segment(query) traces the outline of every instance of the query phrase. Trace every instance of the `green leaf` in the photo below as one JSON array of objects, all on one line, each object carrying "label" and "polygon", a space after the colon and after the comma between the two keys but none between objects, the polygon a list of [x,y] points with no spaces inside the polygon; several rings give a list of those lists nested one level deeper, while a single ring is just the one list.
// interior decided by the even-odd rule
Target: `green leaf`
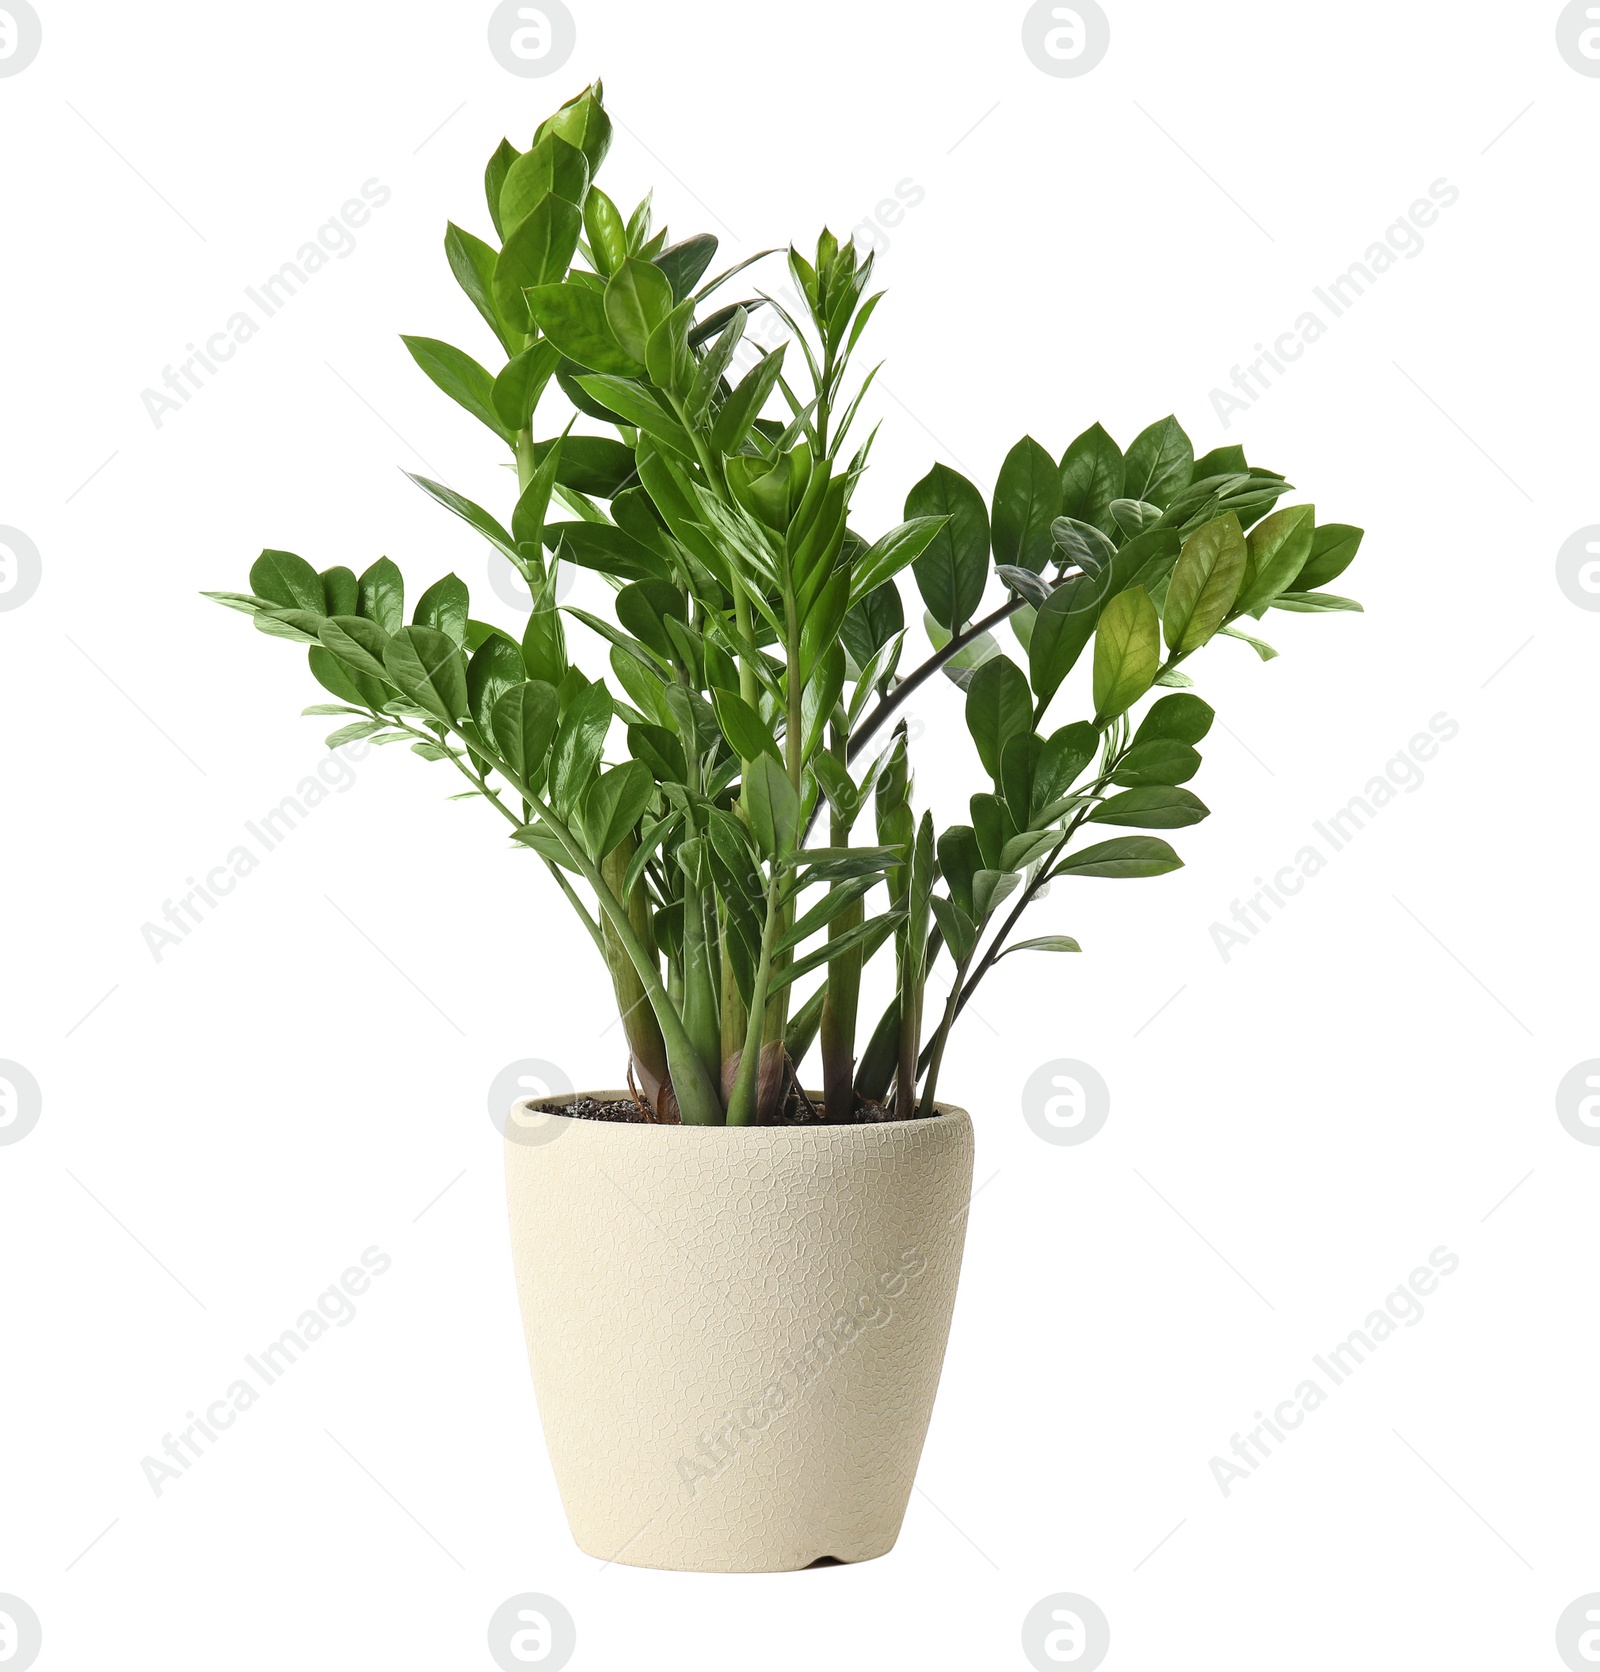
[{"label": "green leaf", "polygon": [[866,922],[827,942],[793,963],[771,973],[768,988],[769,996],[786,988],[790,983],[823,964],[831,962],[850,952],[859,950],[863,962],[867,961],[905,918],[904,912],[894,909]]},{"label": "green leaf", "polygon": [[498,633],[486,638],[472,656],[467,669],[468,709],[487,742],[494,744],[493,711],[502,695],[526,682],[520,646]]},{"label": "green leaf", "polygon": [[634,450],[612,438],[580,435],[569,436],[535,443],[533,450],[535,461],[540,464],[562,439],[560,464],[555,473],[555,481],[580,493],[608,501],[638,481]]},{"label": "green leaf", "polygon": [[511,537],[492,515],[454,490],[407,471],[407,476],[434,500],[460,517],[484,536],[514,563],[518,563],[518,554]]},{"label": "green leaf", "polygon": [[433,628],[445,633],[459,645],[465,645],[469,603],[469,595],[467,585],[452,573],[443,577],[426,590],[417,603],[413,619],[416,624]]},{"label": "green leaf", "polygon": [[326,613],[322,581],[316,570],[302,558],[290,552],[268,549],[262,551],[250,569],[250,586],[255,595],[283,608],[302,610],[320,617]]},{"label": "green leaf", "polygon": [[1298,613],[1363,612],[1363,606],[1355,600],[1324,592],[1291,592],[1281,593],[1273,602],[1271,607]]},{"label": "green leaf", "polygon": [[972,916],[974,911],[972,889],[974,876],[984,866],[975,831],[968,825],[954,825],[945,830],[938,839],[937,852],[939,870],[949,889],[951,897],[967,916]]},{"label": "green leaf", "polygon": [[553,134],[543,138],[509,167],[501,187],[499,224],[509,233],[515,231],[550,192],[573,205],[583,204],[590,180],[589,165],[581,150]]},{"label": "green leaf", "polygon": [[799,797],[783,768],[769,755],[762,753],[747,761],[741,798],[749,819],[750,827],[763,854],[774,859],[792,852],[800,833],[801,806]]},{"label": "green leaf", "polygon": [[1033,707],[1027,680],[1015,663],[1002,655],[992,658],[977,669],[968,688],[965,711],[966,723],[986,772],[996,781],[1000,779],[1002,751],[1012,737],[1031,732]]},{"label": "green leaf", "polygon": [[375,623],[356,616],[336,616],[322,623],[317,634],[326,649],[355,672],[388,684],[388,673],[383,659],[389,636]]},{"label": "green leaf", "polygon": [[610,524],[580,521],[545,525],[544,542],[556,548],[565,558],[619,580],[628,581],[667,577],[668,567],[657,554],[635,540],[623,530]]},{"label": "green leaf", "polygon": [[1186,744],[1198,744],[1208,734],[1214,719],[1214,710],[1202,699],[1190,693],[1179,693],[1162,698],[1152,705],[1134,735],[1134,747],[1160,739],[1171,739]]},{"label": "green leaf", "polygon": [[703,232],[665,248],[654,260],[654,265],[668,278],[674,303],[680,303],[688,297],[714,258],[718,247],[717,237]]},{"label": "green leaf", "polygon": [[1119,497],[1145,501],[1164,509],[1190,483],[1193,467],[1193,451],[1189,439],[1174,416],[1168,416],[1147,428],[1130,444],[1126,456],[1123,494]]},{"label": "green leaf", "polygon": [[834,919],[868,892],[875,885],[871,878],[863,878],[844,883],[822,895],[818,902],[801,916],[776,944],[775,953],[780,955],[791,950]]},{"label": "green leaf", "polygon": [[602,277],[609,277],[628,257],[625,225],[613,200],[602,190],[591,185],[583,203],[585,231],[598,270]]},{"label": "green leaf", "polygon": [[1243,580],[1247,556],[1244,534],[1236,515],[1230,512],[1200,527],[1186,539],[1170,580],[1164,606],[1164,624],[1167,646],[1174,652],[1189,652],[1206,643],[1226,619]]},{"label": "green leaf", "polygon": [[1121,714],[1150,688],[1160,664],[1160,624],[1153,604],[1144,589],[1135,587],[1112,598],[1102,611],[1096,632],[1093,674],[1093,693],[1097,724],[1103,724]]},{"label": "green leaf", "polygon": [[508,354],[512,348],[510,337],[496,311],[492,295],[492,278],[498,252],[489,244],[449,222],[445,238],[445,249],[450,267],[459,284]]},{"label": "green leaf", "polygon": [[685,413],[691,425],[698,426],[731,363],[746,326],[749,315],[743,307],[735,307],[726,326],[702,358],[693,384],[685,402]]},{"label": "green leaf", "polygon": [[545,196],[509,235],[497,259],[492,284],[493,303],[512,331],[531,331],[532,323],[523,290],[556,283],[566,271],[574,253],[582,225],[581,211],[572,203],[554,194]]},{"label": "green leaf", "polygon": [[1099,748],[1099,733],[1089,722],[1076,722],[1058,730],[1046,739],[1035,769],[1029,819],[1034,820],[1046,809],[1065,797]]},{"label": "green leaf", "polygon": [[581,821],[585,844],[591,858],[598,863],[619,846],[638,822],[655,791],[654,781],[648,768],[635,759],[600,774],[584,797]]},{"label": "green leaf", "polygon": [[697,462],[693,441],[675,418],[671,417],[644,386],[629,379],[598,374],[581,376],[576,380],[582,389],[614,411],[619,421],[641,428],[663,446],[690,463]]},{"label": "green leaf", "polygon": [[506,176],[520,154],[506,139],[502,140],[489,160],[485,173],[485,193],[491,219],[497,235],[503,239],[506,229],[501,220],[501,194]]},{"label": "green leaf", "polygon": [[1309,559],[1314,535],[1314,507],[1301,505],[1274,512],[1252,528],[1247,537],[1247,560],[1245,576],[1231,613],[1258,615],[1282,592],[1290,587]]},{"label": "green leaf", "polygon": [[729,744],[742,761],[751,762],[764,753],[781,765],[783,757],[771,732],[753,708],[736,693],[730,690],[716,689],[711,692],[712,703],[719,725]]},{"label": "green leaf", "polygon": [[1000,953],[996,961],[1015,952],[1030,950],[1070,953],[1081,952],[1081,946],[1073,937],[1062,935],[1045,935],[1015,943]]},{"label": "green leaf", "polygon": [[551,797],[557,812],[564,817],[570,812],[585,789],[603,753],[607,733],[614,711],[611,696],[603,682],[595,681],[573,699],[562,720],[553,747],[550,770]]},{"label": "green leaf", "polygon": [[724,403],[712,427],[711,442],[717,451],[730,456],[737,453],[765,404],[781,373],[786,345],[780,345],[777,349],[764,354],[760,361],[746,374]]},{"label": "green leaf", "polygon": [[1109,510],[1112,500],[1124,497],[1125,467],[1122,452],[1103,427],[1096,423],[1074,440],[1063,455],[1059,467],[1062,490],[1062,514],[1097,527],[1109,535],[1116,530]]},{"label": "green leaf", "polygon": [[1209,809],[1190,791],[1168,786],[1153,786],[1129,789],[1096,806],[1088,815],[1089,821],[1115,825],[1128,825],[1151,829],[1177,828],[1197,823],[1209,815]]},{"label": "green leaf", "polygon": [[893,577],[919,557],[944,527],[943,518],[922,516],[897,525],[854,559],[851,572],[851,592],[852,608],[892,581]]},{"label": "green leaf", "polygon": [[491,395],[495,411],[505,428],[513,432],[530,429],[533,413],[544,390],[561,361],[561,351],[551,342],[542,337],[511,359],[494,380]]},{"label": "green leaf", "polygon": [[1064,859],[1052,872],[1052,876],[1070,875],[1111,878],[1127,878],[1160,875],[1181,867],[1183,862],[1166,842],[1154,837],[1123,837],[1096,844]]},{"label": "green leaf", "polygon": [[673,288],[666,274],[650,263],[631,256],[606,284],[603,306],[611,332],[624,351],[640,364],[645,364],[647,347],[651,333],[672,311],[674,304]]},{"label": "green leaf", "polygon": [[376,561],[359,577],[357,614],[375,623],[387,634],[392,634],[404,624],[404,585],[401,573],[396,565],[386,557]]},{"label": "green leaf", "polygon": [[451,725],[468,712],[465,661],[458,642],[447,634],[424,624],[400,628],[389,640],[384,653],[385,670],[390,680],[406,697],[437,718]]},{"label": "green leaf", "polygon": [[321,573],[323,607],[327,616],[344,615],[353,615],[357,612],[358,594],[357,576],[346,566],[334,566]]},{"label": "green leaf", "polygon": [[1233,638],[1242,641],[1251,647],[1262,661],[1266,662],[1276,658],[1280,654],[1274,647],[1259,639],[1245,633],[1231,626],[1225,626],[1219,629],[1219,635]]},{"label": "green leaf", "polygon": [[1192,746],[1173,737],[1158,737],[1144,741],[1142,729],[1111,775],[1111,782],[1125,786],[1177,785],[1193,777],[1201,763],[1201,757]]},{"label": "green leaf", "polygon": [[559,699],[554,686],[542,680],[530,680],[509,689],[495,701],[491,714],[491,732],[497,748],[511,770],[521,782],[536,791],[543,779],[544,761],[555,735],[559,720]]},{"label": "green leaf", "polygon": [[978,870],[973,879],[974,914],[980,923],[985,923],[997,908],[1020,884],[1018,873],[992,868]]},{"label": "green leaf", "polygon": [[978,927],[955,900],[937,896],[930,900],[932,911],[947,944],[958,963],[963,964],[969,960],[975,950],[978,936]]},{"label": "green leaf", "polygon": [[994,492],[991,523],[993,552],[996,564],[1010,564],[1037,574],[1053,556],[1052,523],[1062,512],[1063,493],[1060,469],[1041,445],[1027,435],[1009,451],[998,475]]},{"label": "green leaf", "polygon": [[1030,679],[1041,713],[1070,672],[1093,633],[1099,612],[1101,586],[1094,575],[1072,576],[1056,588],[1036,614],[1028,649]]},{"label": "green leaf", "polygon": [[347,703],[362,703],[364,699],[352,676],[341,663],[320,645],[314,644],[308,653],[308,662],[313,676],[324,688]]},{"label": "green leaf", "polygon": [[1003,844],[1000,859],[1001,868],[1008,871],[1021,870],[1062,842],[1062,831],[1053,828],[1039,831],[1023,831]]},{"label": "green leaf", "polygon": [[617,341],[608,322],[603,295],[577,283],[540,285],[527,291],[526,301],[531,320],[568,361],[597,373],[633,376],[641,370],[641,364],[633,359]]},{"label": "green leaf", "polygon": [[345,744],[363,739],[386,729],[388,723],[381,720],[366,720],[349,724],[336,730],[325,739],[326,746],[331,749],[337,749]]},{"label": "green leaf", "polygon": [[416,362],[439,388],[509,444],[511,433],[496,410],[494,399],[495,380],[487,370],[469,355],[447,343],[429,338],[402,335],[401,339]]},{"label": "green leaf", "polygon": [[956,633],[970,620],[982,596],[989,568],[989,518],[983,499],[970,480],[942,464],[935,464],[927,475],[908,492],[904,510],[906,520],[928,516],[948,519],[914,564],[915,580],[931,616],[950,633]]},{"label": "green leaf", "polygon": [[1310,554],[1306,563],[1292,583],[1293,590],[1303,594],[1324,586],[1344,572],[1356,555],[1365,533],[1362,529],[1349,525],[1332,523],[1319,526],[1314,530]]},{"label": "green leaf", "polygon": [[860,598],[849,610],[841,629],[841,637],[848,653],[857,667],[864,670],[882,648],[905,629],[904,607],[897,586],[890,580]]}]

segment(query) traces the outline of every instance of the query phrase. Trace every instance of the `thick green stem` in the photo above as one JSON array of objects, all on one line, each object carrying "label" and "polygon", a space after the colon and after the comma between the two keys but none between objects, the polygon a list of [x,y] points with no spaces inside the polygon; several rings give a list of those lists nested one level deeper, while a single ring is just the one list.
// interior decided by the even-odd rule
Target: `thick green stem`
[{"label": "thick green stem", "polygon": [[779,935],[783,915],[781,886],[775,873],[769,882],[765,923],[743,1048],[727,1108],[727,1125],[754,1124],[758,1110],[757,1095],[773,948]]},{"label": "thick green stem", "polygon": [[[859,948],[829,962],[820,1032],[825,1107],[829,1122],[842,1123],[849,1121],[855,1105],[855,1046],[862,962]],[[864,901],[858,900],[829,922],[829,940],[839,939],[864,921]],[[837,848],[849,844],[850,824],[835,808],[830,815],[830,844]],[[831,730],[830,751],[842,765],[848,739],[843,729],[836,724]],[[829,889],[838,890],[847,884],[835,881]]]}]

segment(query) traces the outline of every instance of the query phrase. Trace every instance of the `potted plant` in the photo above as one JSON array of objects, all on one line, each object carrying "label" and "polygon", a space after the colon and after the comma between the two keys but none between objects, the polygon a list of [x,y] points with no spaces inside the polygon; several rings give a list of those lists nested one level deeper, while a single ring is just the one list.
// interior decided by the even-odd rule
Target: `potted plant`
[{"label": "potted plant", "polygon": [[[494,244],[450,225],[445,253],[498,350],[499,370],[429,337],[404,339],[422,371],[494,435],[517,473],[509,519],[421,477],[423,492],[476,529],[525,581],[531,610],[519,635],[474,617],[458,576],[433,581],[406,614],[402,574],[384,557],[359,574],[269,549],[251,567],[249,594],[210,594],[309,651],[311,673],[333,700],[305,711],[345,720],[327,741],[401,742],[446,769],[543,865],[596,946],[627,1036],[627,1088],[520,1107],[506,1129],[513,1253],[546,1438],[577,1543],[602,1559],[699,1570],[769,1570],[881,1554],[895,1541],[932,1407],[956,1287],[973,1156],[968,1115],[936,1100],[945,1045],[962,1010],[1003,955],[1078,951],[1061,933],[1017,938],[1028,909],[1054,879],[1159,876],[1182,863],[1163,835],[1208,814],[1189,787],[1212,716],[1183,666],[1217,635],[1276,654],[1241,628],[1267,612],[1359,609],[1322,589],[1351,562],[1362,533],[1280,504],[1291,484],[1226,446],[1197,459],[1175,418],[1154,423],[1123,450],[1096,424],[1056,458],[1027,436],[1005,454],[991,501],[942,463],[909,490],[903,523],[881,534],[852,527],[851,496],[868,462],[856,353],[876,305],[871,261],[824,231],[810,254],[787,251],[790,292],[726,302],[723,287],[757,256],[707,279],[718,241],[706,233],[669,244],[646,198],[627,216],[595,182],[612,130],[596,83],[543,123],[525,152],[502,141],[486,172]],[[961,685],[976,759],[969,821],[941,830],[915,806],[903,706],[934,675]],[[605,613],[556,601],[564,565],[594,570],[615,592]],[[907,670],[906,570],[920,595],[931,656]],[[863,972],[875,959],[892,977],[881,1013],[862,1015]],[[760,309],[786,336],[768,348],[747,327]],[[816,1045],[821,1087],[804,1091],[797,1069]],[[948,960],[947,999],[929,1002],[929,972]]]}]

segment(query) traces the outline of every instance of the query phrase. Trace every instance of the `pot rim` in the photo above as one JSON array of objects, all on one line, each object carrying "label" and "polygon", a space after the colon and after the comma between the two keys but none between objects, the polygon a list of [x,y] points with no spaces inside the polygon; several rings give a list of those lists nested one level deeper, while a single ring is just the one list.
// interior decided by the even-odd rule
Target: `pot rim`
[{"label": "pot rim", "polygon": [[[631,1132],[759,1134],[763,1136],[903,1132],[947,1126],[971,1119],[966,1108],[935,1100],[935,1115],[902,1120],[856,1123],[815,1123],[803,1125],[703,1125],[684,1123],[592,1121],[559,1113],[561,1106],[587,1098],[599,1101],[632,1101],[631,1089],[582,1090],[514,1099],[508,1111],[507,1125],[517,1110],[546,1115],[572,1125]],[[822,1093],[806,1093],[820,1099]]]}]

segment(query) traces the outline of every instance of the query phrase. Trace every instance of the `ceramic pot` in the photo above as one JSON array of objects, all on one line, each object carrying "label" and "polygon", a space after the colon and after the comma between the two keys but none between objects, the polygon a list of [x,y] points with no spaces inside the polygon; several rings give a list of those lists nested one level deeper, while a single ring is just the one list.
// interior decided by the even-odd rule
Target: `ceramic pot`
[{"label": "ceramic pot", "polygon": [[[858,1562],[889,1551],[901,1526],[941,1372],[962,1254],[973,1167],[973,1131],[966,1112],[943,1104],[932,1118],[861,1126],[711,1127],[606,1123],[560,1115],[566,1097],[519,1101],[508,1120],[505,1156],[513,1258],[537,1400],[557,1483],[577,1545],[600,1560],[678,1570],[746,1572],[800,1569],[824,1558]],[[584,1094],[607,1101],[630,1094],[604,1091]]]}]

